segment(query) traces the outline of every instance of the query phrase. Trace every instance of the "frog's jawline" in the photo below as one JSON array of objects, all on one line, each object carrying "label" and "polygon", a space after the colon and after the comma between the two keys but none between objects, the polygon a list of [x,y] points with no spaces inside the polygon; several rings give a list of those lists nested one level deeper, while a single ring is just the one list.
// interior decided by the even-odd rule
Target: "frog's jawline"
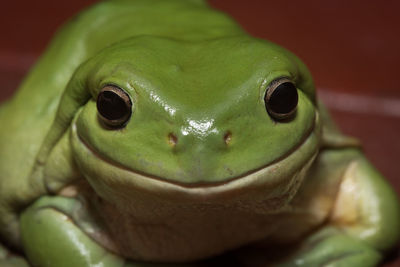
[{"label": "frog's jawline", "polygon": [[143,172],[133,170],[127,167],[112,161],[108,159],[101,155],[78,134],[75,122],[72,126],[73,130],[81,143],[96,157],[106,163],[118,168],[132,173],[138,175],[164,183],[173,185],[185,188],[207,188],[216,187],[227,184],[234,181],[239,180],[268,167],[277,163],[290,156],[295,151],[305,143],[311,136],[315,129],[317,123],[316,122],[318,119],[318,113],[315,111],[314,116],[313,123],[303,136],[299,143],[280,157],[279,157],[265,165],[258,168],[253,169],[238,176],[233,177],[226,180],[225,181],[215,182],[182,183],[170,180]]}]

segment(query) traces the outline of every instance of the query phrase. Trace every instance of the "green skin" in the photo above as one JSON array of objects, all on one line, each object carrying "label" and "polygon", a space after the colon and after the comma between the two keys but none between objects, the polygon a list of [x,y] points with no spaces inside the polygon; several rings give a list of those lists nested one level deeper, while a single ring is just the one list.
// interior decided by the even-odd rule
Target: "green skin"
[{"label": "green skin", "polygon": [[[102,2],[82,13],[62,28],[14,97],[0,107],[0,260],[0,266],[198,266],[230,262],[246,264],[265,263],[280,266],[375,266],[396,243],[400,233],[400,210],[396,195],[384,179],[363,156],[356,141],[340,134],[321,103],[317,102],[311,76],[301,61],[291,53],[273,44],[249,36],[227,16],[211,9],[202,0],[117,0]],[[124,127],[117,129],[106,128],[97,114],[96,100],[100,90],[110,84],[123,88],[133,102],[131,118]],[[296,112],[290,120],[277,121],[265,110],[264,97],[271,82],[283,77],[290,79],[297,87],[299,100]]]}]

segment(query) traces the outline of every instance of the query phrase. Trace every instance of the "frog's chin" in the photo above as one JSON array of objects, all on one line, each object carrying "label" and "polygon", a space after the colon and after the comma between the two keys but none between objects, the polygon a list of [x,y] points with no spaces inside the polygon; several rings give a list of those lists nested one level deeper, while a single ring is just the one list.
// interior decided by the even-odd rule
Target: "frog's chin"
[{"label": "frog's chin", "polygon": [[82,173],[99,196],[110,200],[120,202],[119,198],[126,199],[162,199],[166,201],[179,202],[183,200],[191,202],[206,201],[231,201],[235,200],[244,201],[248,199],[252,201],[264,201],[268,199],[274,199],[278,202],[289,200],[294,195],[312,162],[317,154],[320,143],[321,128],[318,113],[316,113],[314,125],[301,144],[293,151],[285,157],[280,159],[265,167],[254,171],[242,176],[231,179],[225,182],[202,184],[180,184],[138,173],[129,169],[118,166],[106,160],[96,153],[79,135],[74,123],[72,127],[72,136],[71,140],[75,159]]}]

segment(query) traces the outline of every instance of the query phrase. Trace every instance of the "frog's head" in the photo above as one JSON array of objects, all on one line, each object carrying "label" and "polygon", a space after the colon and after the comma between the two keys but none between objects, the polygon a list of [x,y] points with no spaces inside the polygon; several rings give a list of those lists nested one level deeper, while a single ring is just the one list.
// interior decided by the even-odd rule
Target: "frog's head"
[{"label": "frog's head", "polygon": [[142,199],[149,195],[169,201],[219,201],[228,199],[270,202],[273,209],[288,202],[296,191],[308,166],[317,152],[319,144],[319,122],[316,110],[313,84],[307,69],[295,56],[276,45],[249,37],[233,37],[197,42],[186,42],[156,37],[138,37],[115,45],[104,50],[81,68],[75,77],[84,77],[83,81],[75,82],[91,93],[91,98],[77,113],[73,122],[72,133],[73,154],[82,172],[99,195],[112,201],[120,198],[127,199],[134,195]]}]

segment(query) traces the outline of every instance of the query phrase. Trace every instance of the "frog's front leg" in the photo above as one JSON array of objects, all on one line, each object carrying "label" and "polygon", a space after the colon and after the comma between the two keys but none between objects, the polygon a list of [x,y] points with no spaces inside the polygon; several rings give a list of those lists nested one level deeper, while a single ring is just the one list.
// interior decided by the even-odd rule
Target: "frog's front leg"
[{"label": "frog's front leg", "polygon": [[[189,267],[202,266],[195,264],[164,264],[137,262],[127,260],[109,251],[100,245],[87,235],[73,220],[71,215],[76,213],[82,203],[77,199],[68,197],[54,196],[52,197],[44,196],[23,212],[20,223],[22,239],[24,250],[30,263],[34,266],[47,267],[90,267],[96,266],[109,267],[171,267],[175,266],[184,267]],[[91,225],[87,225],[87,231],[93,231],[96,227],[90,230]]]},{"label": "frog's front leg", "polygon": [[343,177],[332,214],[326,226],[310,236],[307,240],[302,243],[301,249],[289,260],[278,266],[364,266],[375,266],[382,260],[384,253],[398,241],[400,228],[400,210],[396,195],[382,177],[365,158],[360,158],[349,165]]},{"label": "frog's front leg", "polygon": [[97,265],[115,267],[124,265],[124,261],[115,255],[109,252],[97,244],[79,228],[67,214],[68,212],[72,212],[80,202],[74,198],[58,197],[46,197],[39,198],[33,205],[23,212],[20,222],[22,243],[29,262],[34,266],[61,266],[95,266]]},{"label": "frog's front leg", "polygon": [[381,261],[382,257],[381,253],[367,245],[367,244],[363,242],[345,234],[337,228],[333,227],[324,227],[319,231],[312,235],[305,241],[301,244],[301,249],[293,256],[289,260],[276,265],[280,267],[299,266],[308,266],[312,267],[317,266],[340,266],[369,267],[376,266]]}]

